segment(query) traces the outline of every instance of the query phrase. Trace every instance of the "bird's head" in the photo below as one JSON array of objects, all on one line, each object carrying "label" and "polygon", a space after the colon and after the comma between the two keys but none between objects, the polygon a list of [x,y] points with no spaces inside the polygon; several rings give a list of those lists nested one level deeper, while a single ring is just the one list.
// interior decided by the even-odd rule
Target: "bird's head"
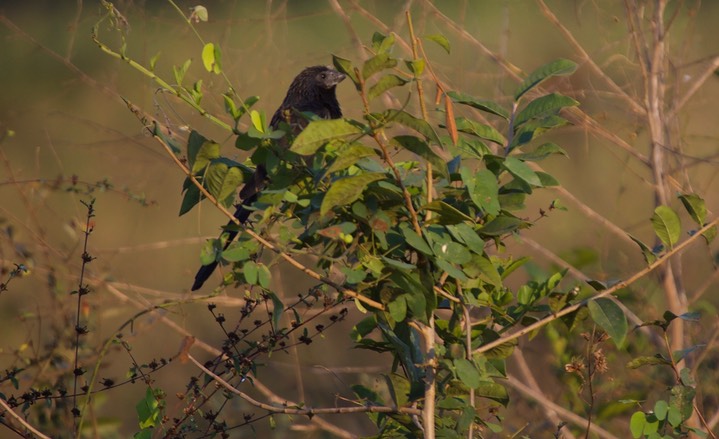
[{"label": "bird's head", "polygon": [[321,89],[330,90],[337,86],[342,81],[345,79],[346,75],[328,66],[313,66],[305,69],[298,77],[302,76],[310,78],[315,85]]}]

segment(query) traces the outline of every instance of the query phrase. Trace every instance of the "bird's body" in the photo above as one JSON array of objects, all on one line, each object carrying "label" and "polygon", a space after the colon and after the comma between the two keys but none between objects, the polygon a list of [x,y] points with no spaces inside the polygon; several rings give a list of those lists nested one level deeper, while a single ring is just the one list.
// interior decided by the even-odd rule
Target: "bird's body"
[{"label": "bird's body", "polygon": [[[288,123],[293,135],[297,135],[308,123],[307,119],[297,113],[308,112],[325,119],[336,119],[342,117],[341,109],[336,96],[336,86],[344,79],[345,75],[327,66],[315,66],[306,68],[294,78],[280,107],[276,110],[270,122],[270,128],[274,130],[279,129],[283,122]],[[258,164],[252,178],[247,181],[239,193],[239,202],[234,216],[242,224],[248,219],[251,212],[247,207],[253,204],[264,187],[268,176],[266,168],[262,164]],[[215,261],[210,264],[202,266],[197,273],[192,287],[193,291],[199,289],[210,276],[219,263]],[[230,244],[236,235],[237,231],[229,230],[226,246]],[[287,141],[282,144],[287,147]],[[235,223],[231,221],[228,227]]]}]

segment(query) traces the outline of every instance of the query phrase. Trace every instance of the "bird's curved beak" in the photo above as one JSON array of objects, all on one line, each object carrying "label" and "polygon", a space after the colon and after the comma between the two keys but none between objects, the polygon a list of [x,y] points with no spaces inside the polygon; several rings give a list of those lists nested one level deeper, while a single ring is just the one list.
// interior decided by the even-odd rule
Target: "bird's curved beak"
[{"label": "bird's curved beak", "polygon": [[331,70],[331,82],[332,86],[335,86],[341,82],[346,78],[346,75],[340,72],[335,70]]}]

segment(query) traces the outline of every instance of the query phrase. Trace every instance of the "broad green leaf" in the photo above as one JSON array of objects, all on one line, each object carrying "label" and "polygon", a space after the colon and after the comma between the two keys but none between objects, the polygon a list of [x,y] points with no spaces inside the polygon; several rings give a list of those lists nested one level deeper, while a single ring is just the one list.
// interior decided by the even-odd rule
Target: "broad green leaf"
[{"label": "broad green leaf", "polygon": [[588,308],[592,318],[612,339],[619,349],[623,344],[628,330],[628,325],[626,317],[622,310],[613,300],[606,298],[599,298],[588,303]]},{"label": "broad green leaf", "polygon": [[430,34],[432,35],[427,35],[423,37],[426,39],[432,41],[436,43],[440,46],[449,54],[451,50],[450,44],[449,41],[444,35],[440,34]]},{"label": "broad green leaf", "polygon": [[498,193],[499,189],[497,179],[493,173],[485,168],[478,171],[473,175],[468,169],[464,167],[460,169],[460,174],[465,185],[474,204],[485,212],[490,215],[498,215],[500,208]]},{"label": "broad green leaf", "polygon": [[472,226],[466,223],[460,223],[458,224],[445,226],[447,229],[457,241],[465,244],[468,248],[470,250],[480,255],[484,255],[484,240],[482,240]]},{"label": "broad green leaf", "polygon": [[432,164],[434,171],[440,175],[445,177],[449,176],[446,162],[425,142],[418,138],[413,136],[397,136],[392,139],[393,144],[408,150],[418,155]]},{"label": "broad green leaf", "polygon": [[530,152],[517,154],[513,157],[526,161],[539,161],[544,159],[550,155],[555,154],[560,154],[566,156],[568,155],[562,148],[557,145],[553,143],[543,143],[534,150]]},{"label": "broad green leaf", "polygon": [[435,212],[439,214],[439,223],[443,225],[449,225],[461,223],[466,221],[474,223],[473,219],[454,207],[441,200],[435,200],[430,203],[426,204],[423,209]]},{"label": "broad green leaf", "polygon": [[678,215],[668,206],[657,206],[651,219],[651,222],[655,232],[664,245],[671,248],[678,242],[681,232],[681,227]]},{"label": "broad green leaf", "polygon": [[505,387],[498,383],[493,381],[480,381],[479,385],[475,389],[475,394],[476,396],[490,399],[499,403],[506,407],[509,402],[509,396]]},{"label": "broad green leaf", "polygon": [[355,72],[354,67],[351,61],[347,59],[334,55],[332,55],[334,65],[336,69],[347,76],[354,84],[357,90],[361,90],[360,82]]},{"label": "broad green leaf", "polygon": [[362,76],[365,80],[369,78],[376,73],[383,70],[395,67],[397,64],[397,60],[391,57],[386,53],[381,53],[376,55],[364,62],[362,70]]},{"label": "broad green leaf", "polygon": [[395,36],[393,32],[386,36],[378,32],[375,32],[372,37],[372,47],[375,53],[386,53],[390,51],[393,46],[395,42]]},{"label": "broad green leaf", "polygon": [[[265,289],[269,289],[270,286],[271,276],[269,269],[265,264],[258,264],[258,285]],[[278,309],[275,303],[275,311]],[[277,323],[275,323],[275,328],[277,327]],[[275,316],[273,313],[273,320]],[[282,303],[280,300],[280,304]],[[274,303],[274,298],[273,301]]]},{"label": "broad green leaf", "polygon": [[514,96],[515,101],[520,99],[524,94],[545,80],[553,76],[557,76],[568,75],[574,72],[578,65],[572,61],[564,59],[558,59],[543,66],[532,72],[522,83],[517,90]]},{"label": "broad green leaf", "polygon": [[202,54],[202,58],[203,64],[205,68],[208,72],[213,72],[217,74],[221,73],[221,55],[220,48],[212,43],[208,43],[203,47]]},{"label": "broad green leaf", "polygon": [[312,155],[322,146],[330,140],[360,134],[361,130],[359,127],[343,119],[332,119],[330,120],[318,120],[310,122],[300,134],[296,138],[290,148],[291,151],[301,155]]},{"label": "broad green leaf", "polygon": [[419,77],[423,73],[426,63],[424,59],[417,59],[413,60],[404,61],[410,71],[414,74],[415,77]]},{"label": "broad green leaf", "polygon": [[447,94],[454,102],[472,107],[482,111],[496,115],[508,120],[510,116],[509,111],[493,101],[485,100],[481,100],[460,92],[454,91],[447,92]]},{"label": "broad green leaf", "polygon": [[474,389],[479,386],[481,379],[479,372],[472,362],[463,358],[454,360],[454,365],[457,376],[462,383],[470,389]]},{"label": "broad green leaf", "polygon": [[344,178],[333,182],[323,198],[320,210],[320,215],[323,216],[335,207],[347,205],[352,203],[360,197],[362,193],[370,183],[386,178],[384,173],[366,173]]},{"label": "broad green leaf", "polygon": [[250,115],[252,126],[260,133],[265,133],[266,123],[266,117],[264,112],[254,110],[250,110]]},{"label": "broad green leaf", "polygon": [[485,125],[463,117],[457,117],[455,120],[457,130],[491,141],[502,146],[506,145],[506,140],[502,134],[494,128],[488,125]]},{"label": "broad green leaf", "polygon": [[431,249],[424,238],[419,235],[406,224],[402,223],[400,226],[401,232],[404,237],[406,241],[410,246],[423,253],[429,256],[434,255]]},{"label": "broad green leaf", "polygon": [[644,429],[647,422],[646,420],[646,416],[642,411],[637,411],[631,416],[630,421],[630,431],[634,439],[640,438],[643,434]]},{"label": "broad green leaf", "polygon": [[152,387],[148,386],[145,393],[145,397],[139,401],[135,408],[138,416],[139,424],[140,428],[143,429],[157,426],[160,415],[160,404],[153,391]]},{"label": "broad green leaf", "polygon": [[235,191],[243,181],[242,171],[237,167],[230,167],[225,163],[219,161],[215,161],[209,166],[205,175],[204,184],[212,195],[222,204],[227,207],[233,205]]},{"label": "broad green leaf", "polygon": [[340,147],[337,152],[337,156],[327,169],[327,174],[345,169],[357,163],[357,161],[363,158],[368,157],[376,156],[375,150],[360,143],[354,142],[353,143],[345,144]]},{"label": "broad green leaf", "polygon": [[463,264],[469,262],[472,258],[472,257],[468,249],[463,245],[453,241],[443,243],[439,243],[435,244],[434,251],[438,258],[444,259],[452,263],[459,264]]},{"label": "broad green leaf", "polygon": [[506,158],[503,164],[504,166],[512,175],[533,186],[542,187],[542,182],[539,177],[527,164],[516,158],[511,156]]},{"label": "broad green leaf", "polygon": [[502,286],[502,279],[495,265],[491,262],[489,258],[482,256],[475,256],[472,261],[478,264],[477,265],[483,275],[485,280],[498,288]]},{"label": "broad green leaf", "polygon": [[242,272],[244,276],[247,283],[255,286],[258,282],[258,264],[254,261],[250,260],[245,263],[242,268]]},{"label": "broad green leaf", "polygon": [[646,263],[649,265],[656,261],[657,257],[650,247],[649,247],[640,240],[630,234],[628,234],[631,240],[632,240],[639,246],[641,250]]},{"label": "broad green leaf", "polygon": [[369,100],[372,100],[385,92],[390,89],[398,86],[402,86],[408,82],[404,79],[396,75],[392,74],[389,74],[384,76],[377,81],[377,83],[370,87],[367,94]]},{"label": "broad green leaf", "polygon": [[556,93],[552,93],[538,98],[530,102],[523,110],[519,112],[515,119],[515,127],[518,127],[522,124],[534,118],[551,114],[555,114],[563,108],[579,105],[579,102],[567,96]]},{"label": "broad green leaf", "polygon": [[702,198],[695,194],[683,194],[678,197],[691,217],[698,226],[703,226],[706,218],[707,210],[705,202]]},{"label": "broad green leaf", "polygon": [[[693,404],[696,393],[695,388],[678,384],[672,387],[669,403],[670,406],[668,416],[669,421],[674,426],[678,426],[681,422],[690,418],[693,411]],[[678,413],[672,415],[673,408]]]},{"label": "broad green leaf", "polygon": [[238,242],[233,242],[227,249],[222,252],[222,258],[229,262],[235,262],[247,260],[251,257],[254,252],[247,246],[242,243]]},{"label": "broad green leaf", "polygon": [[669,406],[667,402],[663,400],[659,400],[655,403],[654,410],[654,415],[660,420],[664,420],[666,417],[668,413]]},{"label": "broad green leaf", "polygon": [[184,194],[179,213],[179,217],[190,211],[194,206],[200,202],[203,197],[198,187],[194,184],[190,183],[186,190]]},{"label": "broad green leaf", "polygon": [[195,173],[203,169],[212,160],[220,156],[220,148],[219,144],[209,141],[197,132],[197,131],[192,130],[189,136],[187,146],[187,155],[189,167],[193,173]]},{"label": "broad green leaf", "polygon": [[426,121],[422,119],[419,119],[402,110],[396,110],[392,109],[387,112],[388,119],[396,122],[413,129],[426,137],[432,144],[441,145],[441,142],[438,136],[430,124]]},{"label": "broad green leaf", "polygon": [[517,147],[528,143],[548,131],[565,125],[569,123],[566,119],[556,115],[550,115],[536,119],[531,120],[525,123],[516,131],[509,148],[510,151]]},{"label": "broad green leaf", "polygon": [[513,232],[516,230],[525,226],[525,222],[518,218],[510,216],[502,215],[492,220],[479,229],[479,233],[487,236],[494,237]]},{"label": "broad green leaf", "polygon": [[548,187],[559,186],[560,184],[558,180],[554,177],[551,175],[541,171],[537,171],[535,172],[539,179],[541,183],[541,187]]},{"label": "broad green leaf", "polygon": [[407,308],[406,295],[399,295],[396,299],[392,301],[387,305],[388,311],[390,315],[395,322],[402,322],[406,318],[407,312]]}]

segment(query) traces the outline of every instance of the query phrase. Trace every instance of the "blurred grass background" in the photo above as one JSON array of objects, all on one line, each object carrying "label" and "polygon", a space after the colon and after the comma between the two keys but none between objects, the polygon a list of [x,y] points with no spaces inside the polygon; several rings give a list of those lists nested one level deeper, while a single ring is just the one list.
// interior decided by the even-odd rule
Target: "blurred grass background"
[{"label": "blurred grass background", "polygon": [[[99,2],[0,2],[0,85],[0,128],[14,132],[0,142],[0,257],[4,282],[14,262],[29,266],[29,275],[13,281],[0,297],[0,370],[42,357],[46,350],[62,351],[72,368],[68,346],[56,346],[57,337],[74,326],[62,316],[72,315],[75,299],[67,294],[77,288],[85,208],[80,201],[96,198],[95,230],[90,239],[90,253],[97,258],[89,266],[91,280],[110,282],[138,305],[187,298],[203,241],[216,235],[224,218],[207,205],[178,218],[183,177],[119,99],[121,95],[155,116],[166,115],[174,129],[190,126],[222,144],[224,155],[236,154],[230,137],[170,97],[155,93],[157,85],[124,63],[102,53],[90,38],[90,30],[104,12]],[[473,39],[526,72],[560,56],[580,61],[575,50],[533,1],[274,1],[206,1],[210,22],[195,24],[204,39],[222,46],[223,68],[240,96],[260,95],[256,108],[270,114],[279,104],[291,79],[305,66],[331,63],[331,53],[359,62],[366,54],[357,49],[384,26],[406,39],[408,33],[403,10],[410,5],[418,35],[442,33],[451,41],[451,55],[429,42],[424,45],[433,68],[453,89],[507,104],[517,84],[496,61],[479,50]],[[572,195],[619,227],[649,243],[655,242],[649,220],[654,208],[651,173],[627,153],[579,124],[551,137],[570,154],[542,164]],[[610,282],[624,278],[645,266],[638,248],[592,220],[551,189],[534,196],[522,216],[533,218],[556,197],[569,209],[552,213],[522,236],[535,241],[544,252],[518,241],[509,249],[513,254],[533,256],[538,269],[552,267],[547,251],[560,256],[592,278]],[[388,370],[387,357],[351,350],[346,333],[359,316],[354,309],[348,323],[302,351],[299,357],[274,354],[257,376],[285,398],[332,406],[336,394],[352,397],[348,385],[373,376],[327,372],[323,367]],[[172,79],[172,66],[193,59],[186,81],[204,80],[204,107],[218,115],[224,114],[221,96],[227,84],[201,67],[201,45],[176,11],[166,2],[121,1],[114,4],[128,20],[127,56],[145,65],[158,53],[157,74]],[[632,97],[644,93],[627,30],[623,1],[546,1],[599,67]],[[681,142],[685,179],[677,172],[676,192],[691,190],[705,197],[711,216],[718,210],[719,77],[714,75],[682,110],[675,129]],[[719,54],[719,2],[669,2],[679,9],[671,38],[673,95],[687,89],[708,59]],[[574,76],[548,85],[580,101],[582,110],[645,156],[649,151],[646,125],[582,62]],[[689,306],[704,312],[704,320],[690,330],[698,343],[716,330],[716,246],[695,245],[683,255],[686,291],[703,291]],[[90,345],[99,345],[139,309],[98,283],[89,299]],[[140,362],[176,354],[182,337],[152,317],[139,319],[128,337]],[[139,384],[108,392],[97,414],[108,421],[108,433],[123,438],[137,430],[133,407],[145,391]],[[210,344],[223,338],[203,303],[174,308],[166,316]],[[650,277],[628,292],[628,305],[642,320],[658,319],[666,307],[658,282]],[[529,422],[535,432],[550,431],[536,406],[519,398],[505,414],[509,432]],[[536,357],[539,376],[557,375],[563,365],[540,344],[532,344],[524,353]],[[158,383],[170,395],[182,390],[192,368],[173,363],[174,371],[158,374]],[[337,89],[346,116],[361,118],[361,102],[347,82]],[[290,268],[278,275],[289,298],[310,284]],[[113,352],[101,376],[122,376],[131,362],[120,350]],[[112,188],[86,195],[69,191],[72,177],[82,182],[108,181]],[[338,422],[349,430],[367,434],[373,430],[365,417],[357,416]],[[118,32],[100,24],[100,39],[117,47]],[[279,427],[276,438],[310,434]],[[223,310],[229,318],[237,308],[229,304]],[[306,394],[299,395],[297,380],[303,380]],[[196,3],[178,2],[186,13]],[[682,214],[684,229],[691,228],[688,215]],[[248,431],[236,431],[237,437],[253,437]],[[620,424],[609,429],[622,437]],[[559,388],[546,391],[557,396],[565,391]],[[0,389],[6,395],[14,391],[6,386]]]}]

